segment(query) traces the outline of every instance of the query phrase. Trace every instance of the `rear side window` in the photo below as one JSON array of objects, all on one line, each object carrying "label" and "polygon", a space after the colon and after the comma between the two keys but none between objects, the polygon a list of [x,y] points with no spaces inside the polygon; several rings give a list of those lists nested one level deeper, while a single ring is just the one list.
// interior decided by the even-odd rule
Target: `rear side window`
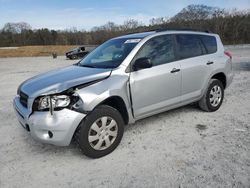
[{"label": "rear side window", "polygon": [[199,56],[204,54],[205,52],[204,46],[203,45],[198,35],[186,34],[178,34],[177,36],[176,34],[177,47],[180,60],[181,59],[189,58]]},{"label": "rear side window", "polygon": [[200,35],[200,37],[202,41],[205,46],[206,50],[208,54],[215,53],[217,50],[217,45],[216,38],[213,36],[204,35]]}]

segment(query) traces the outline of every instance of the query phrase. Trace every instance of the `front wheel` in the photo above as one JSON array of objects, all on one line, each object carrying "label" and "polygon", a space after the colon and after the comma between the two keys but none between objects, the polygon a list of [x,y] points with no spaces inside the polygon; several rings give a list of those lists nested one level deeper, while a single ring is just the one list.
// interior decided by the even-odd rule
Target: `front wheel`
[{"label": "front wheel", "polygon": [[76,131],[75,136],[76,141],[84,154],[89,157],[94,158],[98,158],[106,155],[112,152],[119,144],[122,138],[124,130],[124,122],[122,117],[120,113],[115,109],[109,106],[105,105],[101,105],[94,110],[89,114],[86,117],[81,123]]},{"label": "front wheel", "polygon": [[220,107],[223,101],[224,95],[224,89],[223,85],[220,80],[215,79],[211,79],[208,86],[207,90],[199,102],[199,105],[201,109],[208,112],[212,112],[218,110]]}]

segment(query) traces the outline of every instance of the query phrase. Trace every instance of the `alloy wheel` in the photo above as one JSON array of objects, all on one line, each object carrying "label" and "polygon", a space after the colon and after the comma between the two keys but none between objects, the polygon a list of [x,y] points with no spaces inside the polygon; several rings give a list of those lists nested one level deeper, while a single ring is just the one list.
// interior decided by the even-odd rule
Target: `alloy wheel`
[{"label": "alloy wheel", "polygon": [[220,103],[222,98],[222,91],[220,86],[219,85],[215,85],[210,91],[209,99],[210,103],[213,107],[217,107]]},{"label": "alloy wheel", "polygon": [[88,141],[91,147],[96,150],[104,150],[108,148],[112,145],[116,138],[118,134],[118,128],[117,123],[113,118],[105,116],[103,116],[95,121],[91,126],[89,130],[88,137]]}]

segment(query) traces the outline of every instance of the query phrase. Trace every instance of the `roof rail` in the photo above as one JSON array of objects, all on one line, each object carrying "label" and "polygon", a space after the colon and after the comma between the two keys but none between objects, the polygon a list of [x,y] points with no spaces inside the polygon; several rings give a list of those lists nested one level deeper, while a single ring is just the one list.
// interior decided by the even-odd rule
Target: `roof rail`
[{"label": "roof rail", "polygon": [[155,32],[171,31],[193,31],[198,32],[213,33],[211,31],[207,30],[203,30],[202,32],[202,30],[187,28],[158,28],[160,29],[156,29]]}]

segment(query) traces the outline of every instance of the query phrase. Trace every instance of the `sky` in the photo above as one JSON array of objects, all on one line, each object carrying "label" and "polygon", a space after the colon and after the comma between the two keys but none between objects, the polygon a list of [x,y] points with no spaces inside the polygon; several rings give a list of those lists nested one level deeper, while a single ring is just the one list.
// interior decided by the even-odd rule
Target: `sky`
[{"label": "sky", "polygon": [[33,29],[46,28],[58,30],[59,29],[69,29],[74,27],[80,30],[84,29],[88,30],[95,26],[99,26],[103,25],[109,21],[113,22],[117,24],[121,24],[126,20],[131,19],[135,19],[144,24],[148,24],[151,18],[160,17],[172,17],[183,8],[191,4],[201,4],[229,9],[236,8],[241,10],[246,9],[250,9],[250,0],[169,0],[95,0],[0,0],[0,28],[2,28],[6,22],[26,22],[30,24]]}]

